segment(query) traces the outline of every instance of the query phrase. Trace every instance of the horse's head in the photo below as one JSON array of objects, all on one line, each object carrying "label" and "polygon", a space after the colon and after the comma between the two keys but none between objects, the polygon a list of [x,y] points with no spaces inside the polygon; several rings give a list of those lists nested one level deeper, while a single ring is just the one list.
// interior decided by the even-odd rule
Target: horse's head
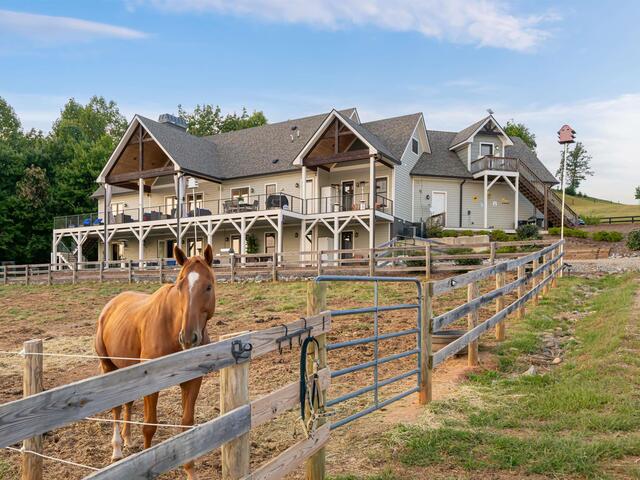
[{"label": "horse's head", "polygon": [[182,266],[175,285],[179,295],[180,328],[178,340],[182,348],[186,349],[200,345],[204,337],[207,321],[215,312],[215,278],[212,266],[213,254],[211,246],[207,245],[202,256],[195,256],[188,258],[178,246],[174,246],[174,257],[178,264]]}]

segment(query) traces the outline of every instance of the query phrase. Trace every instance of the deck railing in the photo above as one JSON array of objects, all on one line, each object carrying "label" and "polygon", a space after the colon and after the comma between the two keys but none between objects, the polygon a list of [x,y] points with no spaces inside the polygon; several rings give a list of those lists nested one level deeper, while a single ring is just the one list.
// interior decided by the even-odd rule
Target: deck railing
[{"label": "deck railing", "polygon": [[471,172],[472,174],[487,170],[504,171],[510,171],[514,172],[518,171],[518,159],[513,157],[484,156],[471,162]]},{"label": "deck railing", "polygon": [[[370,209],[370,193],[355,193],[353,194],[346,194],[334,196],[326,196],[307,199],[305,203],[305,214],[327,213],[365,210]],[[375,209],[378,211],[389,214],[393,214],[393,201],[385,196],[376,194]]]}]

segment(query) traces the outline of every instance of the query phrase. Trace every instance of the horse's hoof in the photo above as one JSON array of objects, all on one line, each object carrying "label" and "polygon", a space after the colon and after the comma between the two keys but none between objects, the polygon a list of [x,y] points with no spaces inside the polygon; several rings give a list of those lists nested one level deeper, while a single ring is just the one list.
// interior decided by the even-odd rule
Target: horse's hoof
[{"label": "horse's hoof", "polygon": [[124,458],[122,453],[120,452],[116,453],[114,453],[111,458],[111,462],[113,463],[118,461]]},{"label": "horse's hoof", "polygon": [[124,447],[128,447],[127,448],[132,446],[132,442],[131,439],[128,438],[124,438],[123,443]]}]

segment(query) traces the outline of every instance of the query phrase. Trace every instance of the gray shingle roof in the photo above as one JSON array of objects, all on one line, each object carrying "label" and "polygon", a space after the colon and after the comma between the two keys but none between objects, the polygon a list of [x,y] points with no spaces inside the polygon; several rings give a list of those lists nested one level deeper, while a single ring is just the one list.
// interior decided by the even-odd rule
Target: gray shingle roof
[{"label": "gray shingle roof", "polygon": [[362,126],[378,138],[382,140],[396,159],[400,160],[421,115],[421,112],[412,114],[363,123]]},{"label": "gray shingle roof", "polygon": [[[451,143],[458,133],[441,131],[427,130],[431,147],[431,153],[423,153],[411,172],[411,175],[449,177],[458,178],[473,178],[466,166],[455,153],[449,150]],[[555,178],[538,158],[536,154],[528,148],[519,137],[510,137],[515,145],[506,147],[505,156],[520,158],[543,182],[552,183],[558,183]]]},{"label": "gray shingle roof", "polygon": [[401,156],[395,156],[385,144],[365,126],[343,116],[342,116],[345,122],[356,132],[361,136],[373,147],[380,153],[381,153],[386,157],[399,164]]},{"label": "gray shingle roof", "polygon": [[477,122],[456,133],[452,139],[449,148],[459,144],[467,140],[486,120],[490,118],[490,115],[485,117]]},{"label": "gray shingle roof", "polygon": [[448,149],[457,132],[451,132],[428,130],[427,132],[431,149],[431,153],[426,152],[421,155],[411,172],[412,175],[435,176],[461,178],[471,178],[473,177],[455,152]]}]

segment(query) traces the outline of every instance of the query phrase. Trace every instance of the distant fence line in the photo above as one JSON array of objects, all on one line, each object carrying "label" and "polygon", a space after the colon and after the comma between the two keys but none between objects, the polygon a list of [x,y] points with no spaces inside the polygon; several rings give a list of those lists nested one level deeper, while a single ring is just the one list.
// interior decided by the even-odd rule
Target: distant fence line
[{"label": "distant fence line", "polygon": [[[512,242],[494,242],[447,245],[435,242],[368,249],[347,249],[276,253],[232,254],[215,257],[213,267],[219,280],[234,282],[238,280],[307,278],[327,274],[347,273],[370,275],[395,275],[399,274],[424,275],[429,278],[432,273],[466,271],[482,268],[483,261],[492,264],[498,259],[515,258],[529,254],[527,248],[549,245],[553,241],[543,240],[529,240]],[[0,266],[0,285],[21,283],[26,284],[45,284],[76,283],[85,281],[102,282],[110,281],[127,282],[159,282],[172,281],[180,270],[174,259],[157,259],[68,262]]]},{"label": "distant fence line", "polygon": [[602,217],[599,218],[601,224],[605,224],[628,223],[635,223],[640,222],[640,215],[633,215],[629,216],[624,216]]}]

